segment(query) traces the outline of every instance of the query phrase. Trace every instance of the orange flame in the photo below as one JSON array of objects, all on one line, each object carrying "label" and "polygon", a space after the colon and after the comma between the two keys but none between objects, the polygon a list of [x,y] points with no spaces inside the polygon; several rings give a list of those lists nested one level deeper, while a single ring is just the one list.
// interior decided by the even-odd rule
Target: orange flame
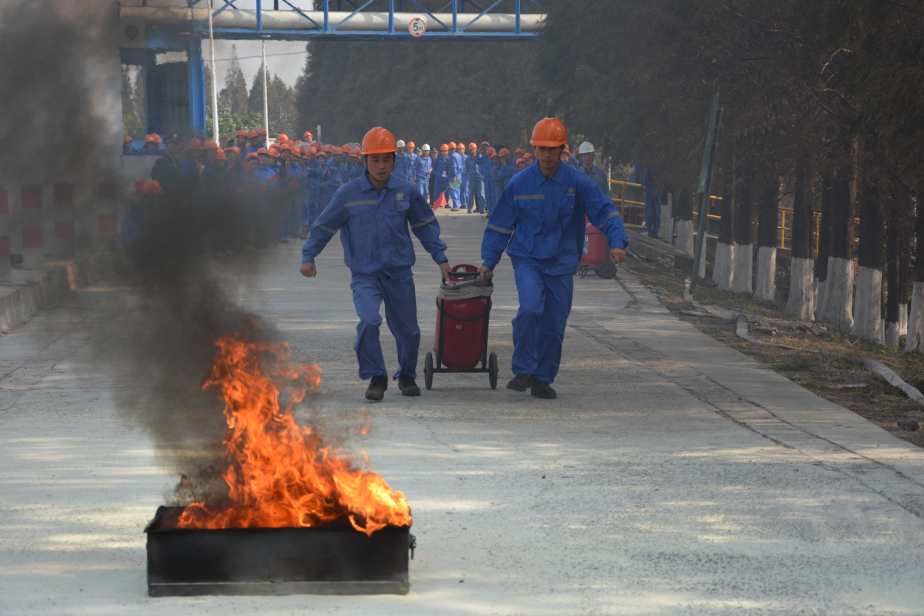
[{"label": "orange flame", "polygon": [[[315,365],[301,365],[291,361],[291,351],[286,343],[248,342],[238,333],[218,339],[216,357],[211,373],[202,388],[217,387],[224,402],[228,428],[224,443],[230,466],[222,475],[229,488],[230,504],[211,507],[201,502],[186,506],[176,525],[180,528],[310,527],[347,518],[354,528],[369,535],[388,525],[405,526],[411,523],[410,508],[403,494],[392,490],[380,475],[365,468],[369,463],[363,452],[360,463],[338,441],[328,442],[316,429],[300,426],[294,420],[291,409],[321,384],[320,369]],[[286,400],[284,409],[280,407],[280,396]]]}]

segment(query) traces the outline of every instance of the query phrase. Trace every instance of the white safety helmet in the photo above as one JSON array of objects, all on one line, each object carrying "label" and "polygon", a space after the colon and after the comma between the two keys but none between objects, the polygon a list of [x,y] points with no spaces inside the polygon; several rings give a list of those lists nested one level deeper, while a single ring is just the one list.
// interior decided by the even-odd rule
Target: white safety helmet
[{"label": "white safety helmet", "polygon": [[430,147],[428,144],[424,144],[421,148],[421,151],[430,151]]},{"label": "white safety helmet", "polygon": [[404,141],[402,140],[398,140],[396,144],[396,145],[398,148],[402,148],[406,145]]},{"label": "white safety helmet", "polygon": [[595,153],[594,146],[590,142],[586,141],[579,146],[578,154],[582,155],[588,153]]}]

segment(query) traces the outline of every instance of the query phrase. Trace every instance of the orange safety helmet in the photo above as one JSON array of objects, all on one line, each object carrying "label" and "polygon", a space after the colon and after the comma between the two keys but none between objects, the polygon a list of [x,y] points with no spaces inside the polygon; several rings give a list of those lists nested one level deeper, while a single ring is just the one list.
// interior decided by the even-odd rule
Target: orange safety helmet
[{"label": "orange safety helmet", "polygon": [[355,145],[351,147],[351,156],[356,157],[358,157],[357,158],[361,156],[361,151],[359,146]]},{"label": "orange safety helmet", "polygon": [[265,128],[264,127],[260,127],[257,129],[257,133],[260,135],[267,135],[267,132]]},{"label": "orange safety helmet", "polygon": [[251,159],[251,158],[259,160],[259,157],[257,153],[250,153],[245,157],[245,161]]},{"label": "orange safety helmet", "polygon": [[416,147],[415,143],[413,141],[409,141],[408,143],[407,141],[407,147],[414,148]]},{"label": "orange safety helmet", "polygon": [[128,136],[124,136],[123,139],[123,144],[126,143],[131,142],[133,141],[132,137]]},{"label": "orange safety helmet", "polygon": [[227,156],[224,151],[224,150],[219,148],[218,150],[217,148],[216,160],[227,160]]},{"label": "orange safety helmet", "polygon": [[261,147],[257,150],[256,154],[270,154],[270,152],[267,148],[263,147]]},{"label": "orange safety helmet", "polygon": [[196,149],[200,150],[203,149],[202,142],[198,139],[192,138],[194,139],[190,139],[187,145],[187,149],[193,150]]},{"label": "orange safety helmet", "polygon": [[268,155],[274,158],[279,158],[279,152],[275,150],[271,149],[267,151]]},{"label": "orange safety helmet", "polygon": [[465,149],[465,145],[464,141],[457,142],[456,149]]},{"label": "orange safety helmet", "polygon": [[526,159],[525,157],[518,160],[517,161],[517,166],[519,166],[521,164],[525,165],[524,166],[528,164]]},{"label": "orange safety helmet", "polygon": [[239,130],[238,132],[237,130],[236,136],[242,136],[246,137],[248,136],[248,132],[244,130]]},{"label": "orange safety helmet", "polygon": [[566,152],[570,154],[569,146],[566,144],[565,143],[563,150],[563,152]]},{"label": "orange safety helmet", "polygon": [[490,143],[488,141],[484,141],[480,143],[482,144],[480,145],[485,146],[489,146],[490,148]]},{"label": "orange safety helmet", "polygon": [[233,151],[238,154],[240,154],[240,148],[236,146],[232,146],[228,148],[225,148],[225,151]]},{"label": "orange safety helmet", "polygon": [[453,150],[456,149],[456,144],[455,142],[451,142],[448,144],[448,148]]},{"label": "orange safety helmet", "polygon": [[203,149],[218,149],[218,144],[215,142],[211,140],[206,140],[203,145]]},{"label": "orange safety helmet", "polygon": [[493,153],[489,154],[489,158],[493,160],[493,159],[498,158],[498,154],[495,152],[491,152]]},{"label": "orange safety helmet", "polygon": [[153,134],[149,135],[144,136],[144,142],[147,143],[157,143],[157,139],[155,138]]},{"label": "orange safety helmet", "polygon": [[398,149],[396,144],[396,140],[391,132],[381,127],[374,127],[363,137],[361,154],[365,155],[391,153],[397,153]]},{"label": "orange safety helmet", "polygon": [[441,151],[447,151],[449,150],[449,146],[446,144],[442,144],[440,148]]},{"label": "orange safety helmet", "polygon": [[342,153],[348,154],[352,151],[352,147],[348,144],[346,144],[341,146],[341,149]]},{"label": "orange safety helmet", "polygon": [[520,148],[517,148],[514,153],[514,155],[519,154],[523,154],[524,152],[524,150]]},{"label": "orange safety helmet", "polygon": [[143,195],[144,194],[160,195],[164,193],[163,189],[161,185],[158,181],[150,180],[145,181],[141,191]]},{"label": "orange safety helmet", "polygon": [[316,157],[319,158],[322,156],[326,158],[325,159],[329,157],[329,152],[322,149],[322,150],[316,153]]},{"label": "orange safety helmet", "polygon": [[511,155],[508,149],[507,148],[503,148],[498,152],[499,156]]},{"label": "orange safety helmet", "polygon": [[279,134],[277,138],[277,142],[281,143],[285,143],[289,139],[287,135],[285,134]]},{"label": "orange safety helmet", "polygon": [[306,131],[303,135],[303,140],[310,141],[313,139],[313,135],[310,131]]},{"label": "orange safety helmet", "polygon": [[524,154],[523,159],[527,159],[535,157],[533,153],[525,153],[525,156]]},{"label": "orange safety helmet", "polygon": [[530,142],[530,145],[544,147],[556,147],[566,145],[568,140],[566,128],[562,122],[555,118],[545,118],[535,125]]},{"label": "orange safety helmet", "polygon": [[468,149],[478,149],[478,146],[473,142],[471,142],[468,147]]},{"label": "orange safety helmet", "polygon": [[496,152],[493,147],[488,147],[485,152],[486,155],[490,157],[492,155],[496,154]]},{"label": "orange safety helmet", "polygon": [[255,130],[252,130],[247,133],[248,140],[253,138],[258,137],[259,133]]},{"label": "orange safety helmet", "polygon": [[338,147],[335,146],[331,148],[331,152],[333,155],[342,154],[342,149]]}]

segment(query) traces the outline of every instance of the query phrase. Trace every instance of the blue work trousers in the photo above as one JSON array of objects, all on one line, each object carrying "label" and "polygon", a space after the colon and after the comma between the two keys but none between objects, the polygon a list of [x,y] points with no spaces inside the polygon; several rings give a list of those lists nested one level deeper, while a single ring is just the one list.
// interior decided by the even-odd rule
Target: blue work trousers
[{"label": "blue work trousers", "polygon": [[357,334],[354,346],[359,365],[359,378],[365,380],[387,373],[379,337],[381,322],[380,307],[384,300],[387,325],[396,340],[399,367],[393,378],[403,375],[415,378],[420,340],[420,331],[417,320],[417,307],[413,277],[409,271],[405,277],[391,278],[384,274],[380,276],[368,276],[354,275],[351,282],[355,310],[360,321],[357,327]]},{"label": "blue work trousers", "polygon": [[484,212],[485,206],[484,183],[482,179],[478,178],[469,178],[468,185],[466,207],[470,212],[473,208]]},{"label": "blue work trousers", "polygon": [[549,383],[553,383],[559,369],[565,329],[572,305],[573,291],[573,274],[551,276],[542,272],[532,262],[516,259],[513,264],[520,306],[517,315],[512,322],[514,348],[512,360],[513,374],[531,374],[535,378]]},{"label": "blue work trousers", "polygon": [[494,187],[494,181],[490,179],[484,182],[485,194],[485,211],[490,212],[493,208],[496,203],[496,197]]},{"label": "blue work trousers", "polygon": [[429,203],[429,183],[427,177],[422,178],[418,177],[417,180],[417,186],[420,193],[423,198]]},{"label": "blue work trousers", "polygon": [[453,210],[458,210],[461,206],[461,186],[454,189],[447,186],[446,190],[446,194],[447,200],[451,201],[451,206]]},{"label": "blue work trousers", "polygon": [[471,209],[469,189],[469,181],[467,177],[462,177],[462,183],[459,188],[460,196],[460,207]]},{"label": "blue work trousers", "polygon": [[311,226],[317,218],[320,212],[318,206],[318,195],[311,195],[308,200],[304,202],[303,221],[303,228],[310,231]]}]

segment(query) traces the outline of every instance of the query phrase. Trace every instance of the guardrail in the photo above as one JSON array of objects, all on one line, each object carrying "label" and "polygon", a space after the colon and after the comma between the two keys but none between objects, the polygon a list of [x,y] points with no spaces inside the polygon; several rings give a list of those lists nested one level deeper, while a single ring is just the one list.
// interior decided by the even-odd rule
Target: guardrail
[{"label": "guardrail", "polygon": [[[627,199],[627,191],[643,191],[645,187],[641,184],[615,180],[608,180],[610,186],[612,203],[616,204],[625,225],[635,227],[644,227],[644,211],[645,205],[644,201],[636,201]],[[619,196],[615,196],[618,192]]]}]

